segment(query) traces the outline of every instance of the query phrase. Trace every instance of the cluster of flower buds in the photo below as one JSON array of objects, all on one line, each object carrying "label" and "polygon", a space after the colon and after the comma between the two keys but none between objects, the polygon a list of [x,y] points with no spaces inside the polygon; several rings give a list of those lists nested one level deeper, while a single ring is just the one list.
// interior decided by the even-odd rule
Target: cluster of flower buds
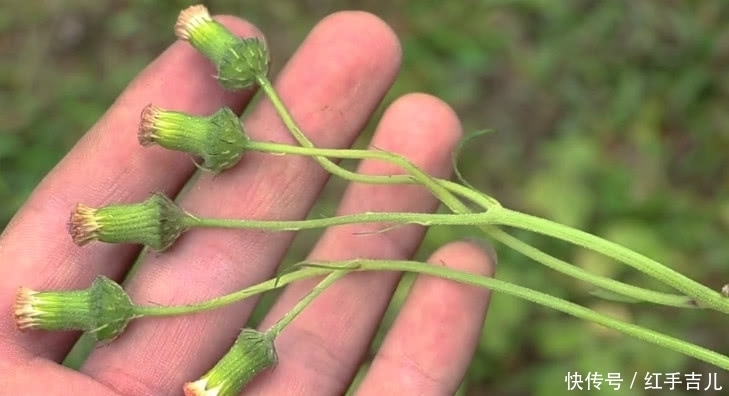
[{"label": "cluster of flower buds", "polygon": [[[230,108],[223,108],[208,116],[196,116],[177,111],[165,110],[150,104],[143,109],[138,134],[140,145],[147,146],[156,144],[168,149],[188,153],[202,160],[197,164],[201,169],[218,173],[235,165],[241,158],[249,142],[247,135],[237,115]],[[112,205],[96,209],[80,204],[73,210],[69,224],[69,231],[75,244],[82,245],[94,240],[113,243],[141,243],[157,251],[165,251],[185,230],[185,218],[190,216],[162,194],[157,194],[141,204]],[[180,38],[187,41],[216,65],[218,69],[218,81],[224,88],[239,89],[254,85],[259,78],[265,78],[268,71],[269,57],[264,43],[259,38],[239,38],[211,17],[204,5],[194,5],[182,11],[175,26],[175,34]]]},{"label": "cluster of flower buds", "polygon": [[[92,334],[97,341],[111,341],[122,332],[130,320],[139,317],[129,297],[120,285],[100,275],[87,290],[40,292],[21,287],[17,294],[14,309],[15,322],[20,330],[38,329],[51,330],[81,330]],[[196,116],[177,111],[165,110],[150,104],[143,109],[137,138],[142,146],[158,145],[170,150],[186,152],[202,160],[195,164],[201,169],[218,173],[237,164],[249,143],[248,137],[237,115],[230,108],[224,108],[208,116]],[[160,192],[141,203],[111,205],[93,208],[79,203],[73,210],[67,227],[75,244],[83,245],[93,241],[142,244],[156,251],[162,251],[170,247],[187,228],[186,220],[195,219]],[[188,42],[216,66],[218,83],[225,89],[236,90],[250,87],[266,79],[270,60],[263,40],[256,38],[239,38],[212,18],[205,6],[197,5],[182,10],[175,25],[175,36]],[[235,395],[260,372],[275,365],[277,361],[273,335],[245,328],[226,355],[201,379],[184,385],[185,395],[226,396]]]},{"label": "cluster of flower buds", "polygon": [[[203,160],[198,166],[202,169],[218,173],[235,165],[240,159],[246,147],[248,139],[239,119],[231,109],[224,108],[209,116],[195,116],[180,112],[164,110],[149,104],[142,113],[138,136],[140,144],[144,146],[156,144],[172,150],[187,152]],[[204,5],[194,5],[181,12],[175,25],[175,33],[177,37],[188,42],[214,64],[217,69],[217,80],[223,88],[231,90],[243,89],[254,85],[268,74],[269,56],[263,41],[257,38],[242,38],[235,35],[229,30],[211,17]]]}]

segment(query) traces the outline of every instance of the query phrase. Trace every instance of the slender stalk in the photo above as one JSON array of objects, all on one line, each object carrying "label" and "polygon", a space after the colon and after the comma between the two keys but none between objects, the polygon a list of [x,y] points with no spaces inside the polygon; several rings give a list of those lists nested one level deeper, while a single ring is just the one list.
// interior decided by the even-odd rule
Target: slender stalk
[{"label": "slender stalk", "polygon": [[276,289],[297,281],[317,276],[326,274],[331,271],[325,269],[314,269],[310,270],[289,272],[280,276],[229,294],[198,303],[174,306],[135,306],[134,311],[135,315],[142,317],[160,317],[177,316],[217,309],[225,306],[268,291]]},{"label": "slender stalk", "polygon": [[[369,152],[367,158],[380,159],[394,163],[409,173],[416,182],[429,189],[434,196],[443,202],[448,202],[452,205],[456,205],[467,210],[465,206],[437,181],[433,177],[426,173],[402,156],[387,152],[371,150],[358,150]],[[264,75],[259,75],[256,80],[273,105],[285,125],[299,143],[310,151],[316,148],[301,130],[289,112],[268,78]],[[344,169],[322,155],[313,156],[323,168],[333,174],[354,181],[369,183],[373,181],[373,176],[361,175]],[[488,207],[492,206],[495,199],[483,203]],[[263,142],[256,142],[260,145]]]},{"label": "slender stalk", "polygon": [[719,293],[687,277],[682,274],[647,257],[622,246],[585,232],[548,220],[504,208],[500,208],[484,214],[490,218],[489,223],[514,227],[527,230],[560,239],[592,250],[624,263],[641,271],[684,293],[701,304],[725,313],[729,313],[729,301]]},{"label": "slender stalk", "polygon": [[[333,174],[351,182],[358,182],[370,184],[421,184],[417,178],[409,174],[385,175],[365,175],[356,173],[344,168],[333,162],[328,158],[351,159],[375,159],[397,164],[401,164],[410,160],[395,153],[383,151],[348,149],[327,149],[310,146],[302,147],[277,143],[257,141],[248,141],[245,149],[275,154],[289,154],[312,157],[320,161],[333,164],[336,170],[329,170]],[[468,199],[485,209],[501,206],[499,202],[491,196],[446,179],[437,178],[426,174],[428,178],[435,181],[448,191]],[[410,163],[407,168],[415,168],[414,164]]]},{"label": "slender stalk", "polygon": [[[267,280],[238,291],[219,297],[197,303],[174,306],[134,306],[134,314],[141,317],[162,317],[177,316],[217,309],[236,302],[244,300],[247,298],[286,286],[297,281],[328,274],[333,271],[330,266],[318,268],[316,267],[310,267],[285,273],[272,279]],[[336,268],[339,270],[353,270],[357,268],[356,263],[344,263]]]},{"label": "slender stalk", "polygon": [[[699,301],[709,302],[717,299],[716,304],[710,307],[720,310],[729,310],[726,303],[719,293],[697,283],[677,272],[633,251],[585,232],[575,230],[554,222],[502,208],[498,208],[484,213],[444,214],[416,213],[363,213],[318,219],[285,221],[223,219],[186,217],[184,223],[186,227],[211,227],[241,229],[259,229],[271,231],[292,231],[315,228],[322,228],[346,224],[387,222],[401,224],[416,224],[425,226],[442,225],[477,225],[484,226],[498,224],[525,229],[562,239],[596,251],[632,266],[686,293]],[[539,257],[539,251],[499,230],[492,228],[487,231],[502,242],[532,256],[551,268],[560,269],[567,274],[619,294],[646,301],[667,305],[684,307],[697,305],[690,299],[684,296],[669,295],[640,288],[595,275],[570,265],[562,266],[549,258]],[[704,290],[700,298],[693,296],[699,288]],[[693,288],[687,287],[688,282],[694,282]]]},{"label": "slender stalk", "polygon": [[[320,219],[287,221],[220,219],[187,217],[184,224],[189,227],[210,227],[240,229],[259,229],[271,231],[295,231],[304,229],[321,228],[347,224],[360,223],[386,222],[397,223],[398,225],[415,224],[427,226],[440,225],[487,225],[491,220],[487,214],[442,214],[408,213],[362,213],[353,215],[346,215]],[[605,277],[598,276],[566,263],[560,267],[560,263],[554,263],[555,258],[550,256],[544,257],[539,257],[540,251],[520,241],[495,227],[490,227],[488,231],[495,239],[540,261],[547,266],[561,271],[576,278],[613,292],[636,300],[671,306],[689,308],[696,308],[696,304],[691,298],[681,295],[661,293],[627,284]]]},{"label": "slender stalk", "polygon": [[[340,216],[318,219],[285,221],[263,220],[252,220],[201,218],[191,216],[184,218],[183,223],[187,228],[200,227],[207,227],[237,229],[257,229],[271,231],[295,231],[316,228],[323,228],[347,224],[362,223],[377,223],[381,222],[394,223],[398,226],[409,224],[416,224],[424,226],[445,225],[475,225],[486,227],[494,218],[487,213],[441,214],[419,213],[387,213],[375,212]],[[690,308],[696,308],[696,303],[690,298],[685,296],[662,293],[630,285],[605,277],[598,276],[544,254],[538,250],[520,241],[495,227],[487,227],[487,232],[497,240],[541,262],[547,266],[604,289],[636,300],[671,306]],[[385,231],[393,227],[387,227]]]},{"label": "slender stalk", "polygon": [[332,272],[318,284],[306,295],[290,310],[278,321],[265,332],[274,338],[278,336],[309,304],[329,286],[349,272],[348,270],[337,270]]},{"label": "slender stalk", "polygon": [[378,223],[383,222],[394,223],[398,225],[413,224],[426,226],[443,225],[473,225],[480,224],[486,221],[483,213],[453,214],[445,214],[394,212],[367,212],[350,215],[344,215],[317,219],[284,221],[270,220],[253,220],[227,219],[187,217],[182,221],[187,228],[197,227],[241,229],[257,229],[271,231],[296,231],[306,229],[323,228],[341,225],[359,223]]},{"label": "slender stalk", "polygon": [[606,277],[596,275],[544,253],[511,235],[495,226],[486,226],[485,230],[493,239],[552,269],[601,288],[634,300],[682,308],[698,308],[696,301],[687,296],[658,292],[628,284]]},{"label": "slender stalk", "polygon": [[[678,300],[683,296],[672,296],[667,300],[662,296],[649,296],[630,286],[604,277],[597,276],[524,244],[515,243],[512,239],[508,245],[523,254],[555,270],[578,279],[595,284],[606,290],[636,299],[675,306],[682,306],[686,303]],[[352,157],[338,157],[336,152],[316,151],[313,145],[303,133],[290,114],[267,77],[261,75],[257,81],[279,114],[284,123],[297,141],[305,148],[298,154],[313,155],[323,168],[335,175],[351,181],[370,182],[383,180],[381,176],[365,176],[346,170],[327,158],[324,153],[340,158],[361,158],[352,153]],[[423,172],[405,158],[392,153],[371,151],[379,154],[368,158],[387,160],[398,164],[411,173],[408,179],[402,178],[403,182],[414,183],[422,182],[438,199],[455,213],[470,213],[469,208],[449,192],[457,192],[461,195],[468,189],[455,183],[434,179]],[[675,286],[683,280],[667,272],[658,280],[663,280],[666,274],[673,278],[673,282],[668,284],[684,292],[693,299],[687,304],[707,305],[722,312],[729,308],[716,298],[716,293],[702,285],[679,274],[683,279],[691,281]],[[490,210],[502,208],[498,201],[484,194],[466,194],[466,196],[485,209]],[[506,234],[498,234],[493,226],[479,225],[480,229],[487,234],[504,242]],[[643,271],[642,266],[632,263],[625,263],[654,277],[658,274],[655,270]],[[385,176],[391,183],[396,176],[391,177]],[[437,183],[440,188],[433,188],[433,183]],[[567,227],[563,226],[563,229],[578,231]],[[311,154],[315,150],[319,155]],[[356,151],[370,151],[368,150],[352,150]],[[276,148],[269,146],[270,150]],[[708,301],[702,300],[709,297]],[[263,149],[267,147],[259,145]]]},{"label": "slender stalk", "polygon": [[151,307],[137,307],[135,313],[141,316],[171,316],[187,314],[216,308],[239,301],[254,295],[285,286],[296,281],[334,272],[361,271],[392,271],[409,272],[438,277],[503,293],[563,312],[578,318],[596,323],[644,341],[687,355],[729,371],[729,357],[679,339],[629,323],[618,320],[571,302],[540,292],[493,278],[466,272],[443,266],[435,266],[413,261],[391,260],[375,260],[359,259],[340,262],[300,262],[301,269],[287,273],[276,279],[272,279],[233,293],[201,303],[174,307],[155,306]]}]

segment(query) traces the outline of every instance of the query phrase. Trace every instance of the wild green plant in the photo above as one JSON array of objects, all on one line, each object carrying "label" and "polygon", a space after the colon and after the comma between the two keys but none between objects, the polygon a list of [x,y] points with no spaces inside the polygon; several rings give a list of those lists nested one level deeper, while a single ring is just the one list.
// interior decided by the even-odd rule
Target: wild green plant
[{"label": "wild green plant", "polygon": [[[560,273],[595,286],[600,297],[628,303],[649,303],[680,308],[713,310],[729,314],[729,285],[720,291],[711,289],[658,262],[618,244],[561,224],[504,207],[498,200],[468,185],[431,176],[400,155],[380,150],[328,149],[314,147],[292,116],[268,77],[269,54],[263,42],[256,38],[239,38],[211,18],[204,6],[194,6],[182,11],[175,27],[176,36],[187,41],[216,65],[218,82],[229,91],[258,86],[272,104],[281,120],[299,145],[257,141],[248,136],[239,118],[232,110],[224,108],[208,116],[196,116],[151,105],[142,109],[138,138],[141,146],[155,145],[191,154],[202,171],[223,172],[235,165],[249,151],[311,157],[331,174],[352,182],[376,184],[414,184],[423,186],[452,212],[447,214],[407,213],[364,213],[309,220],[265,220],[205,218],[186,211],[160,192],[141,203],[110,204],[96,209],[79,203],[72,212],[68,227],[73,239],[79,246],[95,241],[110,243],[138,243],[163,254],[183,232],[193,228],[257,229],[272,232],[296,231],[360,223],[382,223],[381,233],[409,223],[424,226],[475,227],[486,236]],[[276,364],[275,339],[325,288],[351,272],[364,271],[398,271],[430,275],[515,296],[618,331],[625,334],[687,355],[725,369],[729,369],[729,357],[716,352],[644,327],[622,321],[574,303],[534,290],[497,279],[415,261],[353,259],[343,261],[304,261],[282,271],[273,278],[230,294],[193,304],[177,306],[139,305],[131,301],[121,286],[106,277],[98,277],[89,289],[73,291],[35,291],[22,287],[17,294],[14,314],[19,329],[84,330],[97,341],[110,342],[121,334],[130,321],[138,318],[184,315],[218,308],[307,278],[324,277],[315,288],[275,324],[265,331],[244,328],[228,353],[204,377],[185,384],[185,393],[204,396],[214,389],[217,395],[235,395],[260,372]],[[553,237],[596,252],[629,266],[676,290],[673,294],[642,288],[592,273],[556,258],[512,236],[500,227],[521,229]],[[354,173],[336,164],[332,159],[366,159],[390,162],[400,167],[404,173],[384,176],[371,176]]]}]

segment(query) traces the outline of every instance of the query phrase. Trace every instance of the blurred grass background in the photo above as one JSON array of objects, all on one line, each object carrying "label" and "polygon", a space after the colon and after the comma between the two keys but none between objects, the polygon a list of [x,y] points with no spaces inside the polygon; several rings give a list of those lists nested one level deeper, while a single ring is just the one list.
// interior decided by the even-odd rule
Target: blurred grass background
[{"label": "blurred grass background", "polygon": [[[727,160],[729,113],[729,3],[721,1],[517,1],[313,0],[294,2],[206,1],[213,12],[241,15],[257,24],[267,35],[272,48],[275,68],[279,69],[316,21],[337,9],[363,9],[377,14],[391,25],[403,41],[404,59],[401,76],[387,98],[387,102],[408,91],[423,91],[442,97],[460,113],[467,131],[492,127],[496,133],[469,143],[460,164],[467,179],[508,206],[587,230],[636,249],[718,290],[727,280],[729,213]],[[150,2],[82,0],[27,2],[0,0],[0,200],[0,225],[4,226],[40,179],[103,112],[136,73],[174,40],[171,28],[180,9],[192,3],[185,1]],[[720,370],[549,310],[496,294],[462,394],[548,395],[565,393],[567,372],[621,373],[625,381],[621,390],[584,391],[580,394],[657,395],[642,389],[645,373],[696,372],[706,375]],[[726,317],[714,313],[611,303],[588,295],[590,288],[556,275],[499,246],[498,276],[575,301],[597,310],[695,342],[721,352],[729,352]],[[591,253],[526,233],[517,235],[560,258],[598,273],[641,285],[652,285],[638,274]],[[461,230],[431,229],[421,251],[423,257],[442,243],[465,236]],[[298,238],[293,255],[303,255],[310,237]],[[729,390],[729,375],[719,372],[718,382]],[[626,389],[634,372],[639,374],[633,390]],[[690,392],[675,390],[670,394],[681,395]]]}]

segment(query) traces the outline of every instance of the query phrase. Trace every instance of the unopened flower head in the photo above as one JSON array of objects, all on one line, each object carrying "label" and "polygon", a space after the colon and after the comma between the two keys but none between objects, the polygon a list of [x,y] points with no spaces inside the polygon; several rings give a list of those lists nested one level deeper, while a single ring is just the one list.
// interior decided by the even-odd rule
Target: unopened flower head
[{"label": "unopened flower head", "polygon": [[41,318],[46,313],[38,307],[38,300],[36,296],[40,292],[24,287],[20,287],[17,293],[14,308],[14,316],[17,327],[21,330],[32,329],[38,327],[42,322]]},{"label": "unopened flower head", "polygon": [[201,5],[194,5],[181,12],[175,25],[175,33],[177,37],[188,42],[217,66],[219,83],[225,88],[232,90],[242,89],[254,85],[259,77],[265,77],[268,71],[269,61],[268,52],[262,40],[255,38],[249,38],[243,39],[236,36],[221,24],[212,19],[207,9]]},{"label": "unopened flower head", "polygon": [[[215,20],[213,20],[207,9],[204,5],[199,4],[197,5],[193,5],[181,11],[176,22],[174,27],[175,35],[181,39],[188,41],[198,39],[205,39],[204,33],[206,32],[206,28],[210,30],[215,29],[215,27],[208,25]],[[197,36],[192,33],[197,32]]]},{"label": "unopened flower head", "polygon": [[18,290],[14,306],[14,316],[16,325],[21,331],[37,329],[48,330],[78,330],[90,332],[97,341],[110,341],[119,335],[124,329],[129,321],[134,318],[134,307],[125,291],[116,282],[99,275],[90,288],[82,290],[40,292],[23,287]]},{"label": "unopened flower head", "polygon": [[186,152],[203,160],[198,166],[202,169],[218,173],[235,165],[240,159],[248,144],[249,140],[237,115],[230,108],[223,108],[209,116],[195,116],[180,112],[164,110],[152,105],[147,105],[142,111],[138,137],[140,144],[147,146],[153,144],[157,144],[171,150]]},{"label": "unopened flower head", "polygon": [[236,396],[241,392],[242,388],[263,371],[277,364],[277,356],[275,351],[273,338],[269,334],[247,328],[242,330],[235,343],[226,354],[210,371],[197,381],[186,383],[183,388],[186,396]]},{"label": "unopened flower head", "polygon": [[112,243],[139,243],[147,246],[156,251],[164,251],[185,231],[184,218],[189,215],[183,211],[173,202],[161,193],[157,193],[143,202],[133,204],[111,205],[98,208],[92,208],[83,204],[77,204],[70,217],[68,228],[74,242],[80,246],[93,241],[98,241]]}]

